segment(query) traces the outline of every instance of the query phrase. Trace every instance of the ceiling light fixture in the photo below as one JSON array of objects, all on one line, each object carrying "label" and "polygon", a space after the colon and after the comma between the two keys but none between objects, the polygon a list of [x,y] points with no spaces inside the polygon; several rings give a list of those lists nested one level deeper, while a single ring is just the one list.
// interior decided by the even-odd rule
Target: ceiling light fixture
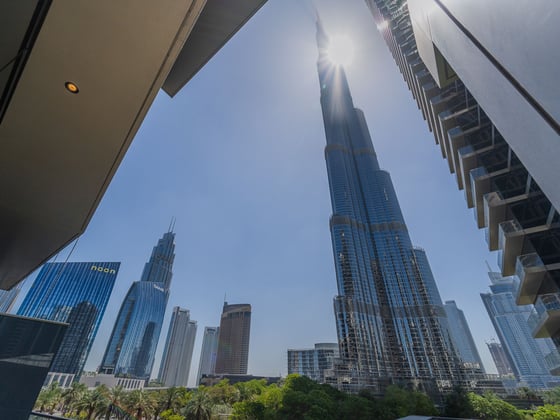
[{"label": "ceiling light fixture", "polygon": [[70,93],[75,94],[79,93],[79,89],[77,85],[75,83],[68,81],[66,82],[65,83],[65,87]]}]

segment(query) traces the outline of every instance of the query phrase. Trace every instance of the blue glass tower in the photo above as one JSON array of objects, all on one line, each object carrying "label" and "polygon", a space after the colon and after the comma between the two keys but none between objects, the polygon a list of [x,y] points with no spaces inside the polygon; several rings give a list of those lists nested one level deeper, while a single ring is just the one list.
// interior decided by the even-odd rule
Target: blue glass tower
[{"label": "blue glass tower", "polygon": [[174,233],[170,231],[164,234],[153,249],[150,259],[146,264],[140,280],[132,284],[122,304],[100,367],[99,372],[131,377],[148,379],[152,370],[155,353],[161,330],[169,295],[169,291],[172,275],[172,267],[174,259]]},{"label": "blue glass tower", "polygon": [[451,343],[445,311],[424,251],[412,246],[389,173],[380,169],[363,113],[354,107],[344,69],[329,60],[327,51],[329,40],[318,21],[317,39],[319,50],[318,69],[321,91],[321,103],[327,143],[325,151],[333,215],[330,220],[330,226],[335,263],[338,293],[334,300],[334,307],[340,353],[340,361],[337,367],[337,385],[352,392],[366,387],[381,392],[387,384],[395,383],[416,387],[435,393],[454,384],[459,373],[457,358]]},{"label": "blue glass tower", "polygon": [[485,373],[483,364],[466,319],[462,310],[458,308],[455,301],[451,300],[445,302],[444,306],[447,316],[453,342],[460,358],[464,365],[473,369],[478,369],[481,373]]},{"label": "blue glass tower", "polygon": [[491,293],[482,293],[481,297],[496,331],[503,349],[509,361],[515,377],[524,385],[536,389],[546,389],[560,385],[560,377],[550,375],[550,370],[558,366],[559,354],[551,338],[533,338],[530,322],[534,309],[533,305],[516,305],[517,284],[518,280],[515,276],[502,277],[501,273],[489,272]]},{"label": "blue glass tower", "polygon": [[18,311],[18,315],[69,323],[65,336],[51,366],[51,372],[65,373],[79,375],[82,371],[96,334],[113,288],[120,265],[120,262],[74,262],[72,263],[48,263],[44,265],[21,305]]}]

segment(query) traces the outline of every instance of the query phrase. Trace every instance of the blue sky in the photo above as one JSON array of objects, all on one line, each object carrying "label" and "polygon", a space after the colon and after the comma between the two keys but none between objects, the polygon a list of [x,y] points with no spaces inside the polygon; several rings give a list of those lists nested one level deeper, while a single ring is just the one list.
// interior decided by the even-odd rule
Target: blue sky
[{"label": "blue sky", "polygon": [[[188,308],[199,326],[191,370],[191,385],[196,376],[204,326],[218,326],[225,294],[229,303],[251,303],[253,310],[248,373],[259,375],[287,374],[287,348],[311,348],[315,342],[335,342],[336,335],[332,303],[336,287],[328,221],[331,210],[323,151],[325,140],[319,100],[314,19],[310,3],[302,0],[270,0],[173,100],[160,92],[123,161],[88,228],[71,256],[71,261],[122,261],[120,273],[85,369],[94,370],[100,362],[121,303],[131,283],[138,280],[153,247],[166,229],[172,217],[176,217],[176,255],[170,299],[153,375],[157,375],[157,369],[173,305]],[[382,168],[390,171],[413,243],[426,250],[443,300],[454,299],[465,313],[487,370],[496,371],[484,342],[496,335],[478,294],[487,290],[486,259],[495,268],[496,256],[488,253],[483,232],[476,229],[474,217],[444,159],[362,0],[316,0],[328,33],[349,35],[355,42],[354,62],[346,69],[355,105],[364,111]],[[20,299],[31,285],[28,280]]]}]

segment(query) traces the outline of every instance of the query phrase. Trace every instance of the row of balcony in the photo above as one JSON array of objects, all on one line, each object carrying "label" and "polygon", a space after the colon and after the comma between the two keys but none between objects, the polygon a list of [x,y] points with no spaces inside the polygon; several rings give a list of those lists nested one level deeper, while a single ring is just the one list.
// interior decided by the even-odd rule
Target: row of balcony
[{"label": "row of balcony", "polygon": [[490,250],[498,250],[498,264],[504,276],[516,274],[520,279],[516,303],[541,305],[534,328],[535,337],[553,336],[560,343],[560,226],[557,213],[515,154],[467,89],[459,79],[443,87],[438,87],[419,56],[411,23],[406,8],[393,2],[375,0],[373,10],[374,17],[382,34],[438,145],[443,157],[447,159],[450,172],[455,174],[458,188],[464,191],[468,207],[473,208],[477,227],[485,229],[486,239]]}]

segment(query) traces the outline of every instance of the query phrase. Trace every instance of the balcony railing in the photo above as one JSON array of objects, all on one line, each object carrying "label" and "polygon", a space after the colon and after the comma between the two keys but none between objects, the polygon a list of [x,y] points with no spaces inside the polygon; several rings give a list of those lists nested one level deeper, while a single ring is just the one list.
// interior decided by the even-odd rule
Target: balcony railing
[{"label": "balcony railing", "polygon": [[537,324],[533,331],[533,335],[537,338],[549,337],[557,335],[560,330],[560,296],[557,294],[543,294],[538,297],[535,304],[535,309],[539,316]]},{"label": "balcony railing", "polygon": [[515,271],[516,259],[521,253],[523,247],[524,235],[524,230],[517,220],[513,219],[499,224],[499,236],[498,241],[499,245],[498,264],[504,276],[514,275]]}]

